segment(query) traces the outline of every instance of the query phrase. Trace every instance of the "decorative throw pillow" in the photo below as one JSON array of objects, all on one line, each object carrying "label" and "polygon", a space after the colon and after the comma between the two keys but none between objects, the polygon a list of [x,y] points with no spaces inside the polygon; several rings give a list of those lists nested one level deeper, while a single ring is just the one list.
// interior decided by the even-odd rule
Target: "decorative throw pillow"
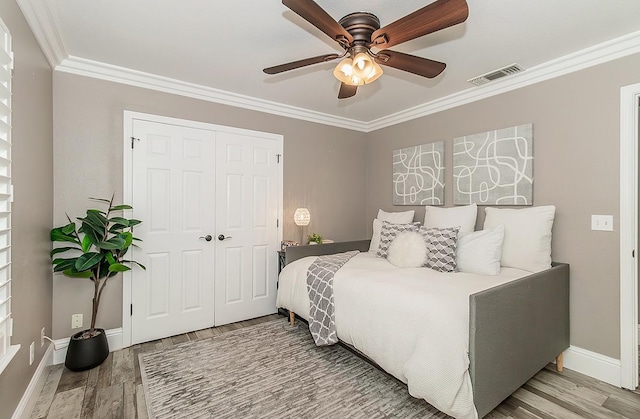
[{"label": "decorative throw pillow", "polygon": [[499,225],[504,225],[504,239],[501,266],[511,267],[533,272],[537,272],[551,268],[551,247],[552,229],[555,213],[555,206],[540,206],[521,209],[513,209],[485,208],[486,216],[484,224],[484,230]]},{"label": "decorative throw pillow", "polygon": [[427,260],[427,245],[425,239],[419,232],[413,231],[398,233],[389,246],[387,259],[390,263],[398,267],[405,268],[415,268],[424,266]]},{"label": "decorative throw pillow", "polygon": [[428,206],[425,207],[425,216],[423,226],[429,228],[446,228],[460,226],[460,232],[470,233],[474,231],[477,217],[477,204],[471,204],[471,205],[451,207],[447,208]]},{"label": "decorative throw pillow", "polygon": [[386,212],[380,209],[378,212],[377,218],[373,220],[373,232],[369,250],[369,252],[377,252],[379,248],[382,223],[384,220],[395,224],[405,224],[413,222],[413,219],[415,214],[415,210],[411,210],[402,212]]},{"label": "decorative throw pillow", "polygon": [[440,272],[456,272],[456,249],[459,227],[438,229],[440,228],[429,228],[421,227],[418,232],[422,234],[427,245],[427,261],[424,266]]},{"label": "decorative throw pillow", "polygon": [[379,248],[375,256],[379,257],[386,258],[387,256],[389,246],[396,236],[397,234],[408,231],[417,231],[419,228],[419,222],[408,224],[394,224],[387,221],[383,221],[381,231]]},{"label": "decorative throw pillow", "polygon": [[460,233],[457,244],[456,255],[457,268],[459,272],[464,272],[485,275],[496,275],[500,273],[500,266],[503,248],[504,232],[504,225],[498,225],[488,229],[466,234]]}]

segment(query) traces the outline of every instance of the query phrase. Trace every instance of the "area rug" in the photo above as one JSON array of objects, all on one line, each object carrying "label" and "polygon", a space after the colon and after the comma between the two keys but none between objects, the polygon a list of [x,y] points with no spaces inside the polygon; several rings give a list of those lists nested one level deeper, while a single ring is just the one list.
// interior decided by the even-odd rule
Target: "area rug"
[{"label": "area rug", "polygon": [[441,418],[448,417],[424,401],[410,396],[406,386],[341,346],[316,347],[305,323],[291,327],[284,318],[224,333],[208,339],[180,344],[154,352],[139,355],[141,373],[150,418],[428,418]]}]

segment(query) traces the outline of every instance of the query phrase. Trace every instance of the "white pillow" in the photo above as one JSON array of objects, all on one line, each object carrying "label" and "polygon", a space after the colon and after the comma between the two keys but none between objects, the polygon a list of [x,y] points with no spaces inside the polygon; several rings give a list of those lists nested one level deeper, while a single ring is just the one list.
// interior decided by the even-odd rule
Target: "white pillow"
[{"label": "white pillow", "polygon": [[388,250],[387,260],[395,266],[405,268],[413,268],[422,267],[427,261],[427,244],[422,234],[415,232],[404,232],[398,234],[391,243]]},{"label": "white pillow", "polygon": [[373,252],[376,253],[379,247],[381,230],[382,226],[382,221],[381,221],[377,218],[373,220],[373,232],[370,244],[369,252]]},{"label": "white pillow", "polygon": [[376,218],[382,221],[387,221],[394,224],[407,224],[413,222],[414,217],[415,213],[415,210],[412,210],[400,212],[386,212],[380,209],[379,208],[378,214]]},{"label": "white pillow", "polygon": [[511,267],[534,272],[542,271],[551,267],[551,247],[552,229],[555,213],[555,206],[550,205],[520,209],[511,209],[485,208],[486,216],[484,224],[484,230],[501,224],[504,225],[504,239],[501,266]]},{"label": "white pillow", "polygon": [[425,206],[425,212],[424,227],[429,228],[447,228],[460,226],[460,232],[469,233],[473,232],[475,229],[477,214],[477,206],[475,203],[470,205],[446,208],[430,206]]},{"label": "white pillow", "polygon": [[382,221],[387,221],[396,224],[407,224],[412,222],[415,214],[415,210],[411,210],[402,212],[386,212],[380,209],[376,218],[373,222],[373,232],[369,250],[369,252],[377,252],[379,247]]},{"label": "white pillow", "polygon": [[485,275],[496,275],[500,273],[501,258],[503,249],[504,231],[504,225],[498,225],[491,228],[471,233],[461,233],[458,238],[456,253],[457,268],[459,272],[464,272]]}]

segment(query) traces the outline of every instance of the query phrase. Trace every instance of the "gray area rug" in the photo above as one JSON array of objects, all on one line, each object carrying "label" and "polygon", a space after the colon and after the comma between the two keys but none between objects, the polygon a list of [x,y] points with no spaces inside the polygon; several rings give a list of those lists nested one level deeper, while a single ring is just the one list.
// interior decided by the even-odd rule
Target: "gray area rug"
[{"label": "gray area rug", "polygon": [[140,366],[150,418],[432,418],[444,418],[448,417],[422,400],[411,397],[404,385],[341,346],[316,347],[306,325],[302,323],[292,327],[283,319],[259,324],[195,342],[188,342],[154,352],[139,354]]}]

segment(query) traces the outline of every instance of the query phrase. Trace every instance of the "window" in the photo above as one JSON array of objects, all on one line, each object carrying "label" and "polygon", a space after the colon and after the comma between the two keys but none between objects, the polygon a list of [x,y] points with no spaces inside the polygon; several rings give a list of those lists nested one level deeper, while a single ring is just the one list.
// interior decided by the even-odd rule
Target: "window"
[{"label": "window", "polygon": [[19,349],[19,345],[11,345],[12,326],[11,305],[11,204],[12,196],[11,173],[11,73],[13,66],[13,55],[11,49],[11,40],[9,31],[0,19],[0,372],[5,368]]}]

